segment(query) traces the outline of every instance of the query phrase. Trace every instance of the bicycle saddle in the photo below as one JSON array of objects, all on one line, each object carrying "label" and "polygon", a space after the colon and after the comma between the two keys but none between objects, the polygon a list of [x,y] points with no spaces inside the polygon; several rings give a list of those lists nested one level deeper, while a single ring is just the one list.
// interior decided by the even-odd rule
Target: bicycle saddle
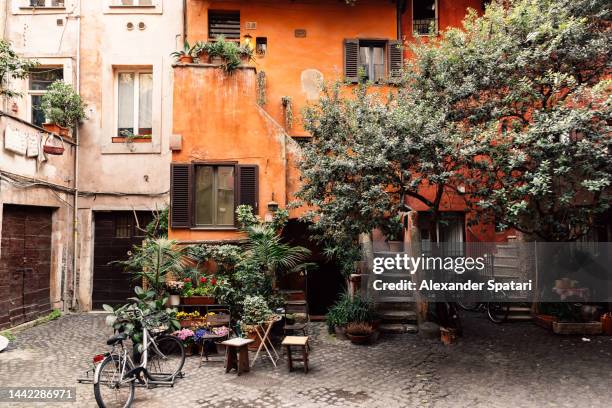
[{"label": "bicycle saddle", "polygon": [[121,342],[127,338],[127,335],[124,333],[120,333],[111,337],[107,340],[107,345],[114,345],[120,342]]}]

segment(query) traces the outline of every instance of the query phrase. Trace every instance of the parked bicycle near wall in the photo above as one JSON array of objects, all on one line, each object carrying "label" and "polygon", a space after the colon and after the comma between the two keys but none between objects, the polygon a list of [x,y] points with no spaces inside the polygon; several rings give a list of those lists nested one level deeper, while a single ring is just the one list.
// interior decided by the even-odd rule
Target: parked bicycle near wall
[{"label": "parked bicycle near wall", "polygon": [[146,315],[139,309],[133,308],[126,312],[141,324],[143,332],[142,348],[140,352],[140,363],[138,367],[128,353],[128,348],[123,344],[127,337],[125,333],[116,334],[107,340],[107,344],[113,347],[111,351],[104,354],[101,362],[96,368],[93,380],[95,399],[100,408],[126,408],[131,406],[134,398],[136,385],[149,388],[153,386],[173,386],[176,378],[182,375],[182,370],[185,360],[185,352],[182,342],[175,337],[163,333],[169,328],[169,319],[166,314]]},{"label": "parked bicycle near wall", "polygon": [[[462,309],[466,311],[485,312],[490,320],[494,323],[499,324],[507,321],[511,304],[508,302],[501,301],[491,302],[472,302],[464,300],[458,300],[457,305]],[[505,293],[502,293],[500,297],[502,300],[506,297]]]}]

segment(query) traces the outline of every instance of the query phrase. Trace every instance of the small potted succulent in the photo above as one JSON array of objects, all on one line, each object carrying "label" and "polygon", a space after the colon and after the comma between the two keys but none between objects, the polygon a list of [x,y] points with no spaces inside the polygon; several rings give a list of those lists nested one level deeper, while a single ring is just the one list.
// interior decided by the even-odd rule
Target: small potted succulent
[{"label": "small potted succulent", "polygon": [[371,342],[375,331],[371,323],[365,322],[352,322],[347,325],[346,330],[346,337],[354,344],[366,344]]},{"label": "small potted succulent", "polygon": [[198,47],[196,43],[193,47],[185,40],[183,49],[175,52],[171,53],[171,56],[175,58],[177,62],[184,64],[194,63],[194,59],[197,55]]},{"label": "small potted succulent", "polygon": [[63,137],[70,137],[70,130],[75,128],[82,120],[86,118],[85,111],[86,105],[82,100],[79,94],[68,84],[61,80],[53,82],[47,89],[47,91],[41,98],[41,108],[48,123],[43,123],[43,128],[48,131],[59,135]]}]

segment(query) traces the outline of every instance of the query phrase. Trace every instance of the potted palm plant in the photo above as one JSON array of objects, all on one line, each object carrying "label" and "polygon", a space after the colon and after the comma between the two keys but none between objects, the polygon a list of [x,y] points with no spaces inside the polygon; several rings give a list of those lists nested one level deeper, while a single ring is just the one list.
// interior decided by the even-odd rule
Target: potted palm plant
[{"label": "potted palm plant", "polygon": [[47,92],[41,97],[41,108],[44,113],[47,122],[42,125],[45,130],[66,137],[70,137],[70,130],[77,126],[82,120],[86,118],[85,111],[86,105],[82,100],[78,93],[68,84],[60,80],[54,82],[48,87]]},{"label": "potted palm plant", "polygon": [[143,286],[151,289],[160,297],[165,295],[167,289],[166,280],[170,281],[173,276],[180,276],[184,268],[183,249],[177,246],[175,241],[164,238],[157,239],[147,239],[139,246],[134,246],[132,250],[128,252],[129,258],[125,261],[118,261],[117,263],[122,265],[134,275],[135,280],[142,281]]}]

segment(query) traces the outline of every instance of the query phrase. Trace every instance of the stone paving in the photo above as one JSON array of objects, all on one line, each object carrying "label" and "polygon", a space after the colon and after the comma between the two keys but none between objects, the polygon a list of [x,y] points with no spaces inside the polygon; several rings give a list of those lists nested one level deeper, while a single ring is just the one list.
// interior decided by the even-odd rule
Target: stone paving
[{"label": "stone paving", "polygon": [[[267,361],[259,360],[250,373],[240,376],[225,374],[221,363],[211,363],[198,368],[198,357],[189,357],[185,367],[186,377],[178,381],[174,388],[136,389],[135,407],[157,408],[222,407],[248,408],[269,407],[356,407],[507,408],[584,407],[595,408],[612,406],[612,337],[594,336],[583,342],[581,336],[559,337],[529,323],[491,324],[481,315],[470,315],[464,320],[465,334],[458,344],[450,347],[413,335],[384,338],[373,346],[358,346],[328,336],[322,324],[313,324],[310,330],[314,335],[311,356],[311,371],[306,375],[300,370],[289,373],[283,360],[276,369]],[[95,314],[66,316],[47,324],[34,327],[18,334],[17,339],[5,352],[0,353],[0,386],[77,386],[77,402],[62,405],[68,407],[95,407],[92,385],[76,385],[76,379],[88,369],[93,355],[106,349],[105,340],[112,332],[104,325],[104,316]],[[59,404],[36,403],[13,405],[0,403],[0,407],[63,406]]]}]

